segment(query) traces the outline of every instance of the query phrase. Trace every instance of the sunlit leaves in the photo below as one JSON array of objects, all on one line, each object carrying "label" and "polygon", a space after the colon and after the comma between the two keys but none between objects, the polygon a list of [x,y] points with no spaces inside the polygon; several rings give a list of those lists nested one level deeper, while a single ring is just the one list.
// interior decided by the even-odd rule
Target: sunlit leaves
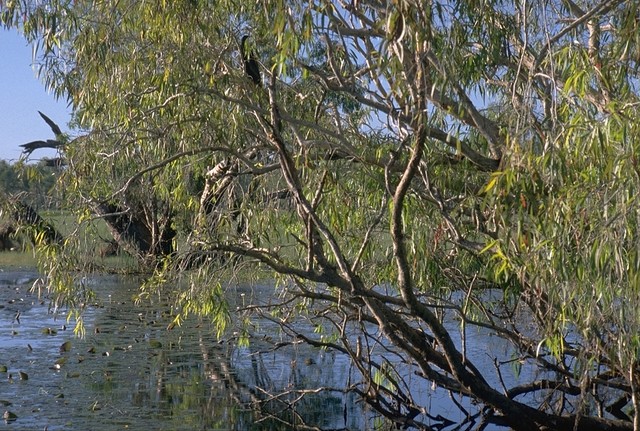
[{"label": "sunlit leaves", "polygon": [[[498,320],[483,302],[483,290],[503,292],[505,313],[498,332],[522,323],[511,317],[527,311],[532,324],[512,334],[530,334],[541,355],[584,371],[592,360],[623,369],[634,355],[614,356],[611,339],[625,348],[638,344],[639,225],[637,202],[640,180],[638,161],[637,7],[624,3],[595,18],[602,27],[601,51],[594,55],[589,28],[562,2],[455,1],[451,2],[357,2],[341,8],[334,2],[81,2],[72,12],[82,25],[61,24],[35,11],[28,31],[51,32],[50,43],[66,63],[46,63],[74,104],[77,123],[91,131],[66,151],[71,163],[65,178],[82,206],[91,201],[116,200],[126,211],[139,210],[154,228],[177,227],[176,252],[157,263],[156,283],[175,286],[180,310],[176,324],[188,313],[211,317],[221,333],[229,327],[231,312],[221,280],[269,267],[301,283],[282,284],[278,298],[291,300],[284,307],[273,306],[271,315],[288,322],[295,315],[311,318],[317,304],[311,280],[322,280],[336,300],[324,309],[339,314],[344,300],[385,286],[393,306],[412,325],[424,325],[397,292],[401,272],[425,306],[446,303],[462,318],[467,312],[491,326]],[[258,87],[245,76],[238,42],[248,34],[263,78]],[[393,372],[384,361],[371,380],[392,389]],[[406,172],[412,172],[405,197],[394,208],[390,202]],[[242,343],[249,341],[250,317],[242,313],[237,335]],[[393,211],[398,211],[403,231],[389,234]],[[421,155],[414,172],[406,167],[417,147]],[[323,342],[338,342],[337,331],[317,335]],[[61,250],[43,247],[44,256],[60,260]],[[191,253],[198,257],[181,267],[175,262]],[[465,291],[464,314],[454,293]],[[344,319],[367,309],[361,302]],[[346,287],[363,281],[360,294]],[[79,220],[87,220],[86,210],[78,210]],[[585,349],[571,357],[570,347]],[[521,353],[533,357],[530,344]]]},{"label": "sunlit leaves", "polygon": [[230,320],[227,298],[225,296],[222,286],[219,284],[213,286],[194,283],[191,289],[181,294],[177,302],[180,311],[176,317],[174,322],[178,323],[185,319],[190,315],[207,316],[216,329],[217,337],[221,337],[225,332],[229,324]]},{"label": "sunlit leaves", "polygon": [[[548,346],[556,357],[562,357],[563,346],[560,342],[567,328],[577,328],[595,347],[607,339],[620,337],[628,340],[639,328],[636,299],[637,271],[638,212],[636,198],[640,179],[634,166],[634,155],[638,144],[633,136],[634,123],[615,116],[594,117],[595,110],[579,109],[567,117],[563,132],[556,137],[558,144],[544,154],[528,154],[518,162],[527,165],[527,170],[511,172],[511,176],[494,177],[485,188],[488,194],[501,197],[495,201],[504,204],[503,222],[511,233],[513,241],[508,241],[506,253],[524,258],[514,260],[513,274],[527,274],[527,282],[544,292],[557,314],[548,324],[552,334]],[[566,80],[565,91],[579,97],[587,97],[591,83],[584,72],[578,71]],[[606,325],[607,316],[612,317],[618,324]],[[522,197],[526,199],[528,207],[524,212]],[[593,331],[597,327],[603,331]]]}]

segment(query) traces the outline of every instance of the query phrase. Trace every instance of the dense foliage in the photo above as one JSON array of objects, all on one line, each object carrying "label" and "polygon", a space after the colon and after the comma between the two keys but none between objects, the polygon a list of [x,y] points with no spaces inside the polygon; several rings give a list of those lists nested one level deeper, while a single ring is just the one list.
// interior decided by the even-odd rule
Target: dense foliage
[{"label": "dense foliage", "polygon": [[[636,1],[611,0],[485,1],[276,1],[94,2],[82,1],[4,2],[1,19],[38,43],[43,76],[53,89],[73,103],[77,128],[88,131],[64,148],[68,163],[62,182],[81,220],[109,209],[145,223],[151,239],[140,262],[153,262],[158,271],[142,291],[178,278],[191,280],[179,293],[177,320],[194,311],[216,319],[222,334],[230,319],[222,287],[243,268],[267,269],[282,282],[281,295],[246,308],[275,320],[289,337],[348,356],[360,374],[348,387],[383,415],[400,424],[427,430],[436,421],[415,393],[417,379],[479,403],[485,421],[505,423],[516,429],[640,429],[640,314],[640,278],[638,190],[638,70],[640,58],[640,10]],[[492,352],[499,377],[505,367],[534,368],[525,381],[509,387],[492,384],[465,353],[474,328],[489,330],[512,344],[511,362]],[[52,286],[70,298],[77,292],[53,281],[73,252],[73,240],[63,249],[48,252]],[[300,329],[303,318],[318,330],[313,335]],[[248,61],[259,63],[260,82]],[[249,34],[243,56],[240,40]]]},{"label": "dense foliage", "polygon": [[45,209],[57,204],[57,202],[54,198],[56,194],[54,188],[57,179],[59,168],[47,166],[47,161],[40,162],[36,164],[32,164],[16,163],[12,164],[0,159],[0,195],[0,199],[10,195],[22,194],[24,200],[34,207]]}]

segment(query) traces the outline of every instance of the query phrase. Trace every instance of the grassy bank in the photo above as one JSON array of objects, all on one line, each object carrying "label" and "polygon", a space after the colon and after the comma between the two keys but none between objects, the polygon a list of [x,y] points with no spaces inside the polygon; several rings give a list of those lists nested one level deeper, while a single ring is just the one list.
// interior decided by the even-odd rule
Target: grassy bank
[{"label": "grassy bank", "polygon": [[12,269],[31,269],[36,267],[36,260],[32,252],[8,251],[2,251],[0,254],[0,271],[5,270]]},{"label": "grassy bank", "polygon": [[[74,214],[56,210],[39,212],[40,216],[57,230],[63,238],[68,238],[76,241],[80,251],[77,257],[78,269],[108,272],[130,272],[136,270],[136,261],[120,251],[114,255],[112,251],[107,251],[114,246],[110,243],[111,236],[106,225],[103,220],[97,219],[79,224]],[[28,268],[34,268],[38,265],[29,236],[19,234],[12,239],[16,250],[12,251],[0,251],[0,270]]]}]

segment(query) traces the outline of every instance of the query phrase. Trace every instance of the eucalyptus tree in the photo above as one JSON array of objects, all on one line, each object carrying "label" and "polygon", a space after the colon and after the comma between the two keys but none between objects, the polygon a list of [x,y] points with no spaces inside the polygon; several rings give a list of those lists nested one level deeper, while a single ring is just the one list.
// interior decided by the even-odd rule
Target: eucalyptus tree
[{"label": "eucalyptus tree", "polygon": [[[49,86],[72,102],[77,128],[89,131],[65,149],[69,165],[63,181],[83,217],[104,203],[119,214],[147,215],[156,230],[175,229],[177,236],[142,293],[149,293],[160,281],[187,280],[179,292],[177,321],[194,312],[211,316],[223,333],[232,318],[223,296],[227,280],[249,267],[279,280],[279,294],[245,308],[277,323],[292,343],[301,341],[346,356],[357,372],[344,389],[357,394],[382,415],[398,424],[425,430],[440,425],[420,395],[427,384],[481,405],[479,429],[492,421],[518,429],[640,429],[639,349],[638,162],[638,77],[640,12],[636,1],[402,1],[142,2],[128,1],[5,2],[1,19],[38,43],[43,76]],[[496,369],[481,371],[467,353],[474,331],[489,331],[510,343],[510,361],[489,352]],[[507,367],[530,370],[513,383],[502,379]],[[247,77],[242,48],[260,68]],[[69,259],[73,250],[64,250],[55,263]],[[271,395],[289,401],[292,392]],[[75,294],[58,283],[59,293]]]}]

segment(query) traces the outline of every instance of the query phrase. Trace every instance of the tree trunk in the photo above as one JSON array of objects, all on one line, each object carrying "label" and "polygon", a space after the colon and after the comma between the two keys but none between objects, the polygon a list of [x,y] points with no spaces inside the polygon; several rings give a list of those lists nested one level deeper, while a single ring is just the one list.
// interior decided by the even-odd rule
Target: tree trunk
[{"label": "tree trunk", "polygon": [[139,259],[147,262],[151,260],[155,261],[159,258],[170,254],[174,251],[173,242],[176,233],[171,224],[170,214],[166,216],[164,221],[159,229],[152,229],[145,220],[144,214],[128,212],[116,204],[106,203],[94,204],[94,211],[104,219],[111,234],[121,248]]},{"label": "tree trunk", "polygon": [[18,225],[34,227],[37,230],[32,235],[31,239],[34,244],[36,243],[43,242],[49,244],[57,243],[58,244],[62,243],[64,238],[53,225],[46,221],[38,214],[34,208],[27,204],[19,201],[14,203],[14,209],[13,218]]}]

